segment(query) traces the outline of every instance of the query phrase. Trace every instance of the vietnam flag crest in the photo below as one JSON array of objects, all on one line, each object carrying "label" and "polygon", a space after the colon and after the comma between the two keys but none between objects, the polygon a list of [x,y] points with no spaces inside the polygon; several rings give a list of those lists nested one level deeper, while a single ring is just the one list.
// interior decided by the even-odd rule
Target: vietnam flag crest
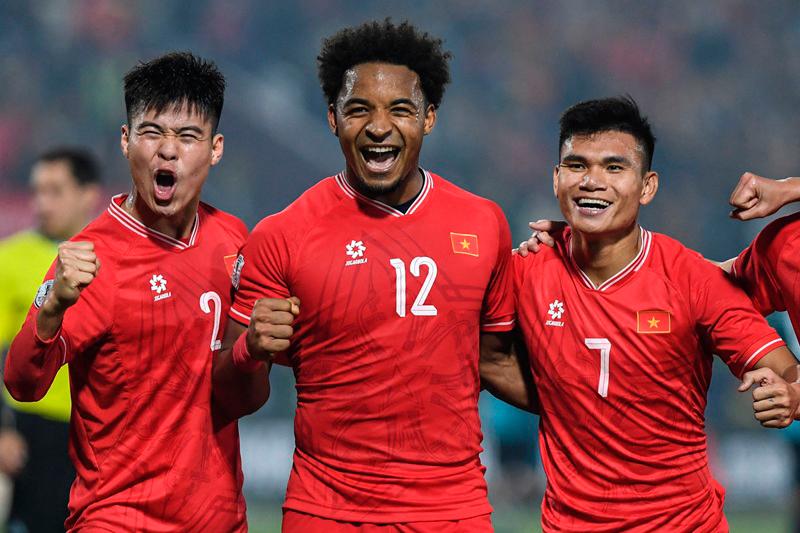
[{"label": "vietnam flag crest", "polygon": [[671,332],[671,316],[669,312],[665,310],[652,309],[637,312],[637,333],[644,334],[663,334]]},{"label": "vietnam flag crest", "polygon": [[479,255],[479,251],[478,236],[473,234],[467,234],[450,232],[450,238],[453,252],[457,254],[463,254],[478,257]]}]

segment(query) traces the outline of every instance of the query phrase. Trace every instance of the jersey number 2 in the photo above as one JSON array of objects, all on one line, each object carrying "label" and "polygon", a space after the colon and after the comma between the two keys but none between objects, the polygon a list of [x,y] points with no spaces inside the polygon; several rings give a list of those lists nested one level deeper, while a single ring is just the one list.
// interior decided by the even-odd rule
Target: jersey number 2
[{"label": "jersey number 2", "polygon": [[[436,306],[424,303],[432,287],[437,275],[437,266],[433,259],[426,257],[415,257],[412,261],[410,267],[410,273],[416,277],[420,277],[420,267],[423,265],[427,267],[427,275],[423,284],[411,308],[411,314],[417,316],[436,316],[438,312]],[[401,317],[406,317],[406,269],[404,261],[398,258],[391,258],[390,263],[394,268],[396,272],[396,313]]]},{"label": "jersey number 2", "polygon": [[591,349],[600,351],[600,372],[597,392],[602,397],[607,397],[608,391],[611,342],[606,338],[586,338],[584,341],[586,346]]},{"label": "jersey number 2", "polygon": [[219,333],[220,322],[222,305],[220,296],[214,291],[204,292],[201,296],[199,304],[202,311],[207,314],[211,313],[210,303],[214,302],[214,324],[211,338],[210,347],[213,352],[221,348],[221,340],[217,338]]}]

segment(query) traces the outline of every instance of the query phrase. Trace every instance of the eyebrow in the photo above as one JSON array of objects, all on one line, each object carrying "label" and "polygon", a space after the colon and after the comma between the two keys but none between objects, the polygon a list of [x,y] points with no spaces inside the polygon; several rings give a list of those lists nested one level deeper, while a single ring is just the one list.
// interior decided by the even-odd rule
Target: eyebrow
[{"label": "eyebrow", "polygon": [[[362,98],[354,97],[347,100],[343,103],[343,107],[347,107],[351,105],[364,105],[370,107],[373,105],[369,100]],[[390,102],[389,106],[401,105],[404,104],[412,106],[416,109],[417,107],[416,103],[412,100],[408,98],[399,98]]]},{"label": "eyebrow", "polygon": [[[150,128],[156,129],[162,132],[166,129],[157,123],[149,121],[141,122],[137,127],[137,129]],[[195,132],[199,134],[204,134],[202,128],[192,125],[180,127],[177,131],[179,133],[189,131]]]},{"label": "eyebrow", "polygon": [[[623,156],[609,156],[602,159],[601,163],[604,165],[608,165],[610,164],[617,163],[628,166],[634,166],[631,160]],[[568,154],[562,158],[561,163],[577,162],[586,164],[588,162],[586,158],[582,156],[575,154]]]}]

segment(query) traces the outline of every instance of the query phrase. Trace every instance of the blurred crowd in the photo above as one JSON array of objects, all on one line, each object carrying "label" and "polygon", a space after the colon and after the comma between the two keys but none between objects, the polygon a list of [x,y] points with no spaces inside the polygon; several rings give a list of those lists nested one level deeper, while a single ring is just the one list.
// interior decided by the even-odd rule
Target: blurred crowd
[{"label": "blurred crowd", "polygon": [[[185,0],[169,1],[76,0],[57,2],[10,0],[0,7],[0,63],[4,84],[0,97],[0,238],[33,223],[27,204],[29,171],[37,155],[53,145],[76,144],[88,147],[102,162],[107,195],[126,189],[130,181],[119,149],[119,127],[125,121],[120,78],[135,62],[169,50],[189,50],[216,61],[228,78],[227,106],[219,129],[227,136],[224,162],[213,171],[207,189],[210,202],[241,217],[251,226],[265,215],[281,209],[314,181],[339,171],[340,155],[325,121],[325,104],[317,83],[315,60],[322,37],[345,25],[387,16],[410,20],[441,38],[453,53],[452,82],[445,95],[437,126],[422,155],[423,165],[465,187],[497,201],[505,209],[517,242],[527,236],[526,220],[558,216],[550,177],[556,158],[559,111],[581,99],[630,93],[650,118],[658,138],[654,166],[661,173],[661,189],[653,206],[643,211],[649,229],[670,234],[710,257],[724,260],[738,252],[761,226],[727,221],[727,195],[743,170],[778,177],[800,173],[800,151],[797,146],[800,99],[800,12],[793,1],[755,2],[633,1],[509,1],[459,0],[398,3],[379,0],[367,3],[350,0],[300,0],[292,2]],[[503,462],[534,492],[537,486],[532,435],[535,422],[485,399],[483,411],[491,460]],[[289,372],[281,374],[267,410],[244,422],[243,435],[259,435],[259,424],[270,417],[286,421],[291,417],[291,382]],[[747,408],[740,417],[724,383],[711,392],[712,429],[753,428]]]}]

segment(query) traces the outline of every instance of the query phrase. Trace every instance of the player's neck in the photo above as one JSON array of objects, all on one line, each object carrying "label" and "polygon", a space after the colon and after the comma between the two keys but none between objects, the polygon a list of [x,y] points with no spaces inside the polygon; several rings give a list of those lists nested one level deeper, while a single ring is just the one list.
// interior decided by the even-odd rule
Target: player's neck
[{"label": "player's neck", "polygon": [[571,242],[573,259],[579,267],[595,285],[599,285],[618,273],[633,260],[639,251],[641,230],[638,223],[621,235],[596,237],[578,232],[573,232]]},{"label": "player's neck", "polygon": [[396,206],[404,204],[419,194],[424,183],[423,171],[417,167],[411,175],[404,177],[398,186],[392,190],[384,193],[370,190],[365,188],[361,180],[356,177],[349,168],[345,174],[349,184],[366,197],[389,206]]},{"label": "player's neck", "polygon": [[169,216],[153,212],[141,199],[135,191],[122,203],[122,208],[132,216],[149,228],[176,239],[187,239],[190,237],[199,204],[199,199],[192,202],[182,211]]}]

